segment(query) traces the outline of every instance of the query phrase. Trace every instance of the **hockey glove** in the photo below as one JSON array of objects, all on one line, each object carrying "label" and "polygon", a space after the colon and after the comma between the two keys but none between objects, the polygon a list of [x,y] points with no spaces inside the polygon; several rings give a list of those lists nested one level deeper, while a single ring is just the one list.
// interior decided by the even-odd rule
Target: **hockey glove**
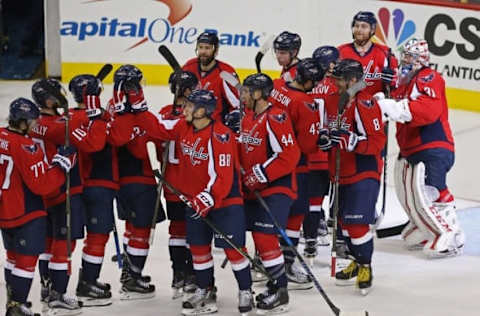
[{"label": "hockey glove", "polygon": [[395,74],[394,70],[388,67],[386,67],[382,69],[381,76],[382,82],[386,85],[392,85],[392,82],[393,84],[395,78]]},{"label": "hockey glove", "polygon": [[381,109],[384,116],[394,121],[402,123],[409,122],[412,120],[412,115],[409,107],[409,103],[407,99],[403,99],[399,101],[392,99],[386,99],[382,100],[379,100],[378,103]]},{"label": "hockey glove", "polygon": [[265,188],[267,187],[268,179],[265,172],[264,168],[260,164],[256,164],[248,171],[247,171],[243,177],[243,183],[249,191],[253,192],[257,190],[260,191]]},{"label": "hockey glove", "polygon": [[330,138],[328,129],[323,128],[319,130],[319,136],[317,140],[317,142],[318,148],[322,150],[323,151],[328,151],[332,146],[332,142]]},{"label": "hockey glove", "polygon": [[61,146],[53,157],[52,160],[52,165],[57,165],[61,168],[66,172],[69,172],[71,168],[75,165],[76,161],[76,151],[75,147],[71,146],[66,147],[62,146]]},{"label": "hockey glove", "polygon": [[143,112],[148,110],[148,108],[146,100],[145,100],[142,88],[138,86],[139,87],[129,89],[125,92],[127,99],[127,103],[131,108],[131,112],[134,113],[138,113]]},{"label": "hockey glove", "polygon": [[93,120],[101,117],[103,113],[101,106],[100,100],[99,96],[93,95],[84,95],[83,97],[84,103],[86,107],[86,115],[87,115],[89,119]]},{"label": "hockey glove", "polygon": [[330,133],[330,138],[332,142],[332,146],[338,146],[343,150],[350,152],[354,150],[358,142],[358,135],[355,133],[347,130],[341,129],[332,129]]},{"label": "hockey glove", "polygon": [[203,191],[198,194],[192,199],[191,198],[190,202],[195,213],[196,214],[192,215],[193,218],[206,217],[211,209],[214,207],[214,200],[210,193],[206,192],[207,191]]},{"label": "hockey glove", "polygon": [[115,114],[121,115],[127,113],[131,111],[130,105],[128,104],[127,104],[124,91],[122,90],[123,86],[123,80],[119,81],[114,83],[113,98],[114,110]]},{"label": "hockey glove", "polygon": [[224,124],[231,129],[234,133],[238,134],[240,130],[241,119],[241,115],[239,110],[234,110],[224,116]]}]

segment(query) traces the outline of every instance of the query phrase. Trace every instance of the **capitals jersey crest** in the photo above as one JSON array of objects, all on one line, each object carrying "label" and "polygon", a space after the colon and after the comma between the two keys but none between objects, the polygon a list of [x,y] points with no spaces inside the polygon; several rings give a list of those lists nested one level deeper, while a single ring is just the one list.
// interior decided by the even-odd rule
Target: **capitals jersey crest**
[{"label": "capitals jersey crest", "polygon": [[359,103],[363,106],[368,107],[366,108],[371,108],[374,104],[373,100],[358,100],[360,101]]},{"label": "capitals jersey crest", "polygon": [[431,82],[432,81],[434,77],[434,73],[432,73],[428,75],[423,77],[420,77],[419,80],[426,83],[429,82]]},{"label": "capitals jersey crest", "polygon": [[222,134],[216,133],[214,132],[213,134],[216,140],[217,139],[219,142],[224,143],[228,143],[230,139],[230,134],[228,133]]},{"label": "capitals jersey crest", "polygon": [[28,145],[24,144],[22,144],[21,148],[27,152],[27,153],[31,154],[35,154],[37,152],[38,148],[37,144]]},{"label": "capitals jersey crest", "polygon": [[287,119],[287,114],[284,112],[280,114],[270,114],[269,116],[274,120],[279,123],[284,123]]},{"label": "capitals jersey crest", "polygon": [[201,160],[205,160],[204,161],[208,160],[208,154],[205,150],[204,147],[197,148],[202,139],[198,138],[197,138],[195,142],[192,145],[191,143],[182,141],[181,144],[181,148],[183,155],[188,156],[190,157],[190,161],[193,166],[197,165],[201,163]]}]

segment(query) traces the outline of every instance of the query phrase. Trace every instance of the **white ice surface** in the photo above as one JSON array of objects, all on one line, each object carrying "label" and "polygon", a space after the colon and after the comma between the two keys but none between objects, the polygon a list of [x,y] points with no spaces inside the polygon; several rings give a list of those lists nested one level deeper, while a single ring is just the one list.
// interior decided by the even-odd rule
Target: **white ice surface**
[{"label": "white ice surface", "polygon": [[[404,249],[402,242],[398,237],[375,240],[375,251],[373,259],[374,287],[367,297],[360,296],[353,287],[336,287],[329,275],[328,263],[330,259],[328,248],[321,248],[315,263],[314,272],[320,283],[334,303],[343,310],[368,310],[370,315],[446,316],[461,315],[480,315],[480,259],[480,198],[478,186],[480,170],[477,166],[478,144],[480,137],[480,114],[461,111],[451,111],[451,120],[456,142],[456,164],[449,176],[448,182],[451,190],[457,197],[458,215],[467,234],[467,242],[464,256],[439,260],[428,260],[419,252],[410,252]],[[181,302],[170,300],[171,271],[167,245],[168,239],[167,222],[157,225],[157,231],[144,273],[151,275],[157,290],[156,298],[144,301],[120,302],[118,296],[120,270],[109,259],[115,251],[112,237],[109,242],[100,281],[111,282],[115,301],[111,307],[84,309],[83,315],[180,315]],[[236,282],[229,266],[224,270],[219,267],[224,257],[222,250],[214,249],[216,282],[218,289],[218,315],[238,315]],[[306,291],[290,291],[290,311],[287,315],[333,315],[317,291],[313,289]],[[5,122],[9,104],[16,96],[30,97],[31,82],[10,82],[0,81],[0,122]],[[172,99],[166,87],[146,87],[145,94],[151,107],[157,109],[162,105],[170,103]],[[400,222],[403,215],[392,189],[389,185],[388,190],[386,222]],[[69,292],[73,294],[76,284],[82,244],[80,241],[74,254],[73,268],[75,272],[70,281]],[[398,152],[393,136],[394,130],[392,125],[390,134],[389,167],[389,183],[392,184],[393,160]],[[39,279],[37,274],[29,298],[34,304],[34,309],[39,312]],[[0,315],[5,305],[5,289],[3,284],[0,288]],[[111,92],[111,85],[105,87],[105,101]],[[123,233],[123,224],[117,220],[118,231]],[[0,265],[5,255],[0,252]],[[249,250],[252,245],[249,237]],[[3,272],[0,281],[3,282]]]}]

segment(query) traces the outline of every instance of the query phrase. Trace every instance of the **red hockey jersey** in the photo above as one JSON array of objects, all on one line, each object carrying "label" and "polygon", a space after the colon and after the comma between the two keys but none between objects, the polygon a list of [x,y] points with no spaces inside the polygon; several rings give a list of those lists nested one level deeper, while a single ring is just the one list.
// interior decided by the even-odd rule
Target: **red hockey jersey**
[{"label": "red hockey jersey", "polygon": [[79,150],[80,168],[80,174],[84,182],[84,187],[95,186],[99,186],[114,189],[118,189],[118,169],[115,149],[111,144],[107,143],[107,122],[101,119],[89,120],[84,120],[85,113],[85,109],[75,108],[71,110],[72,114],[72,118],[70,124],[72,128],[73,141],[84,142],[89,145]]},{"label": "red hockey jersey", "polygon": [[165,121],[151,112],[144,112],[137,115],[137,119],[142,127],[146,129],[148,134],[154,138],[165,141],[170,140],[177,142],[181,152],[178,157],[179,169],[177,176],[182,182],[179,189],[192,198],[202,191],[210,192],[215,202],[215,209],[235,204],[242,204],[243,200],[241,195],[238,162],[235,149],[235,139],[230,129],[218,121],[213,121],[207,126],[200,130],[195,130],[192,124],[188,123],[183,119]]},{"label": "red hockey jersey", "polygon": [[290,117],[298,144],[302,153],[296,172],[301,173],[308,172],[306,155],[317,151],[317,144],[318,132],[320,121],[320,115],[318,107],[312,96],[302,91],[292,87],[282,79],[275,79],[274,86],[270,96],[270,102],[275,106],[285,109]]},{"label": "red hockey jersey", "polygon": [[63,170],[57,166],[51,166],[46,162],[44,153],[40,146],[30,138],[11,131],[5,128],[0,128],[0,228],[7,228],[18,227],[34,219],[42,216],[46,216],[45,208],[42,197],[51,193],[58,189],[65,181],[65,175]]},{"label": "red hockey jersey", "polygon": [[[181,155],[181,151],[180,147],[176,141],[172,140],[171,141],[165,142],[161,146],[157,146],[158,159],[161,161],[163,160],[163,154],[164,150],[168,147],[167,163],[164,176],[167,181],[171,184],[176,187],[181,187],[185,181],[178,176],[180,171],[180,163],[179,158]],[[163,120],[167,120],[178,119],[183,118],[183,114],[178,112],[173,112],[173,104],[165,106],[158,112]],[[166,201],[175,202],[180,201],[178,197],[165,187],[163,190]]]},{"label": "red hockey jersey", "polygon": [[281,79],[285,80],[287,82],[293,81],[295,79],[297,71],[297,68],[298,62],[296,63],[285,68],[285,67],[282,68],[281,75]]},{"label": "red hockey jersey", "polygon": [[[324,100],[326,96],[336,94],[338,90],[336,86],[333,78],[329,77],[325,77],[322,81],[320,81],[316,87],[308,94],[312,95],[312,96],[319,107],[319,112],[324,114]],[[307,162],[308,170],[328,170],[328,153],[318,149],[315,153],[309,154],[307,156]],[[323,114],[320,117],[320,126],[324,126],[323,119]]]},{"label": "red hockey jersey", "polygon": [[189,71],[195,74],[199,81],[198,89],[210,90],[217,97],[217,106],[213,114],[212,118],[218,120],[223,120],[224,115],[225,115],[233,110],[238,109],[240,104],[238,92],[235,87],[232,86],[225,81],[220,77],[220,73],[223,71],[230,73],[237,77],[238,77],[233,67],[223,62],[216,60],[216,66],[208,72],[201,71],[199,61],[198,63],[198,58],[192,58],[181,68],[185,71]]},{"label": "red hockey jersey", "polygon": [[[260,192],[262,196],[267,196],[278,193],[282,193],[289,196],[293,199],[297,199],[296,190],[297,192],[295,169],[299,161],[300,155],[300,149],[293,130],[290,118],[285,109],[271,105],[262,113],[257,115],[252,111],[248,111],[243,118],[241,126],[241,132],[238,143],[238,151],[241,165],[244,170],[249,170],[256,164],[261,164],[265,170],[269,182],[269,186]],[[256,198],[251,193],[247,198]]]},{"label": "red hockey jersey", "polygon": [[[383,84],[381,79],[381,75],[383,68],[388,66],[396,72],[398,67],[398,62],[394,55],[390,53],[390,49],[386,46],[373,42],[371,47],[364,56],[360,55],[355,48],[353,43],[347,43],[338,47],[341,59],[353,59],[359,61],[362,65],[366,74],[366,78],[367,86],[364,91],[372,95],[383,90]],[[392,87],[395,86],[395,82],[392,82]]]},{"label": "red hockey jersey", "polygon": [[444,148],[454,152],[454,141],[448,119],[448,107],[445,92],[445,82],[441,75],[433,69],[427,68],[423,68],[411,79],[409,83],[400,86],[392,92],[392,96],[397,99],[408,99],[410,111],[412,115],[412,121],[405,124],[398,123],[396,135],[402,156],[408,156],[422,150],[433,148]]},{"label": "red hockey jersey", "polygon": [[[340,184],[351,184],[369,178],[380,180],[383,164],[381,153],[384,147],[386,140],[381,110],[378,104],[371,95],[361,90],[347,105],[341,117],[341,128],[351,131],[357,134],[359,138],[357,145],[353,152],[341,151],[340,174]],[[332,129],[337,127],[337,113],[339,94],[330,95],[325,98],[325,112],[323,120],[324,127]],[[337,148],[333,148],[329,152],[329,169],[332,179],[335,174],[335,166],[336,162],[335,157]]]}]

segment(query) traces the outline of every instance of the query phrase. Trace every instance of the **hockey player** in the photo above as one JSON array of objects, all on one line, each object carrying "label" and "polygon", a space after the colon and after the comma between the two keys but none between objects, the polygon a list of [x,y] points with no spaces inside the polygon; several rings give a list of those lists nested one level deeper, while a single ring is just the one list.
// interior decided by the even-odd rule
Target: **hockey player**
[{"label": "hockey player", "polygon": [[[117,197],[118,209],[123,211],[122,217],[126,220],[126,227],[124,237],[124,259],[121,279],[122,287],[120,291],[121,299],[125,300],[144,299],[155,297],[155,286],[150,283],[150,276],[141,276],[149,251],[149,241],[151,226],[154,214],[157,197],[157,186],[150,165],[146,148],[146,144],[150,139],[144,130],[135,123],[135,113],[148,110],[141,83],[144,75],[136,66],[127,64],[120,67],[114,72],[114,95],[109,104],[109,108],[113,107],[114,118],[110,123],[108,141],[116,147],[118,163],[120,189]],[[165,220],[165,214],[160,204],[157,216],[156,223]]]},{"label": "hockey player", "polygon": [[219,48],[219,39],[216,33],[205,31],[198,36],[196,46],[196,51],[197,57],[193,58],[186,62],[182,69],[194,73],[199,81],[198,89],[204,89],[213,92],[217,100],[217,106],[213,114],[212,118],[216,120],[221,120],[224,122],[229,118],[232,122],[231,117],[236,117],[236,126],[240,125],[239,104],[238,91],[219,76],[222,72],[227,72],[238,77],[233,67],[224,62],[220,61],[216,59]]},{"label": "hockey player", "polygon": [[[164,188],[164,194],[166,202],[168,219],[170,220],[169,231],[169,252],[172,263],[173,276],[172,285],[174,299],[179,297],[183,294],[192,294],[195,290],[195,279],[193,271],[192,257],[190,251],[187,246],[186,237],[185,204],[180,199],[166,188]],[[192,72],[186,71],[172,73],[169,80],[170,89],[174,97],[173,104],[165,106],[160,110],[160,114],[163,120],[172,120],[183,118],[183,108],[187,98],[198,85],[198,79]],[[157,148],[157,152],[163,152],[159,157],[163,163],[167,163],[164,176],[167,181],[176,187],[181,187],[184,180],[177,176],[180,169],[179,158],[181,154],[181,149],[178,143],[172,140],[163,144],[163,147]]]},{"label": "hockey player", "polygon": [[[69,265],[67,252],[66,203],[65,187],[63,185],[60,189],[44,197],[45,205],[47,209],[47,235],[46,252],[40,255],[39,268],[41,279],[41,300],[45,303],[48,315],[75,315],[81,312],[82,303],[71,297],[65,295],[69,280]],[[65,118],[60,115],[57,110],[59,103],[42,85],[49,85],[59,93],[63,93],[61,84],[56,79],[40,79],[32,87],[32,97],[40,109],[40,116],[36,125],[30,133],[33,141],[38,144],[45,151],[45,161],[50,163],[57,152],[57,148],[65,145],[65,131],[66,125]],[[75,250],[76,240],[84,238],[85,214],[85,206],[81,195],[83,188],[78,163],[69,173],[70,180],[71,244],[71,251]],[[69,128],[69,142],[79,150],[85,150],[89,148],[88,137],[79,140],[72,136],[73,129]],[[69,113],[69,120],[88,120],[84,114],[79,118]]]},{"label": "hockey player", "polygon": [[213,260],[211,252],[211,241],[213,236],[217,247],[224,248],[225,253],[230,262],[239,287],[239,311],[246,314],[252,309],[253,301],[251,286],[250,266],[248,260],[217,235],[212,230],[200,217],[207,217],[239,246],[245,251],[245,237],[246,225],[239,179],[239,168],[236,152],[235,138],[230,130],[220,122],[211,119],[218,102],[213,93],[205,90],[195,90],[188,97],[183,111],[185,118],[174,121],[158,121],[150,115],[139,115],[139,120],[151,136],[163,140],[174,140],[180,143],[181,154],[178,158],[180,167],[177,177],[181,179],[196,179],[180,187],[189,198],[193,207],[186,209],[187,240],[192,254],[197,287],[196,292],[183,303],[182,315],[191,315],[207,314],[217,312],[216,299],[216,289],[214,285]]},{"label": "hockey player", "polygon": [[84,307],[91,306],[103,306],[111,304],[110,284],[106,283],[100,283],[98,280],[104,255],[105,246],[113,225],[113,198],[118,187],[118,173],[115,156],[112,157],[112,149],[110,145],[106,145],[107,129],[107,123],[110,119],[109,113],[103,110],[100,103],[101,81],[93,75],[85,74],[74,76],[69,83],[69,90],[77,103],[76,107],[71,110],[73,117],[87,116],[87,120],[71,120],[72,136],[81,142],[88,138],[89,150],[79,150],[80,172],[84,185],[83,197],[86,209],[87,235],[84,241],[84,246],[82,256],[82,266],[76,291],[77,296],[83,301]]},{"label": "hockey player", "polygon": [[41,196],[50,194],[59,189],[65,182],[65,172],[70,170],[74,164],[74,149],[70,147],[60,147],[58,152],[51,158],[52,166],[45,161],[43,149],[26,135],[34,128],[39,115],[39,110],[33,102],[24,98],[17,98],[10,105],[8,120],[8,127],[0,129],[0,180],[2,184],[0,192],[0,227],[2,231],[3,242],[7,255],[4,272],[7,290],[6,316],[36,315],[30,309],[31,303],[27,301],[28,296],[34,275],[35,267],[39,254],[44,252],[46,236],[46,212]]},{"label": "hockey player", "polygon": [[[286,234],[292,241],[295,247],[298,245],[300,234],[300,229],[305,216],[309,211],[308,180],[307,155],[318,151],[317,142],[320,116],[318,106],[309,92],[323,79],[324,71],[312,58],[305,58],[298,63],[295,77],[292,81],[287,82],[281,78],[274,80],[274,87],[271,93],[271,104],[286,110],[292,122],[295,135],[302,153],[301,157],[296,169],[296,174],[298,189],[298,197],[292,205],[288,218]],[[290,248],[285,240],[281,239],[280,242],[282,246],[290,289],[308,289],[313,287],[311,279],[299,268],[293,265],[295,258],[295,254]]]},{"label": "hockey player", "polygon": [[365,91],[373,95],[378,92],[383,91],[385,85],[394,87],[396,82],[398,62],[389,48],[383,45],[371,41],[375,33],[377,22],[374,13],[366,11],[359,11],[353,18],[351,26],[353,42],[344,44],[338,47],[341,59],[351,59],[358,60],[362,65],[366,74],[365,80],[367,84]]},{"label": "hockey player", "polygon": [[[350,265],[335,275],[337,285],[351,285],[355,279],[358,287],[363,295],[367,295],[372,285],[372,275],[371,262],[373,251],[373,235],[369,226],[375,222],[375,207],[379,190],[379,182],[383,166],[381,154],[386,138],[384,132],[380,108],[371,95],[364,91],[360,91],[349,99],[343,110],[340,106],[338,94],[325,97],[325,110],[323,126],[320,131],[319,146],[322,150],[330,150],[329,163],[331,176],[335,175],[336,165],[336,151],[340,150],[339,199],[339,223],[346,243],[354,259]],[[362,65],[357,61],[349,59],[343,59],[337,64],[333,73],[339,93],[344,92],[362,78],[363,74]]]},{"label": "hockey player", "polygon": [[277,36],[274,41],[273,44],[275,55],[280,66],[282,66],[281,77],[287,82],[291,81],[295,78],[296,74],[296,67],[299,61],[298,55],[301,45],[301,39],[299,35],[295,33],[284,31]]},{"label": "hockey player", "polygon": [[[328,154],[321,150],[319,150],[315,153],[307,155],[308,177],[309,205],[310,209],[303,222],[303,229],[305,241],[304,256],[308,258],[315,258],[317,254],[317,245],[324,246],[329,246],[328,230],[324,211],[322,207],[324,198],[328,193],[329,184],[328,161]],[[325,73],[324,77],[310,93],[318,103],[320,112],[324,106],[324,96],[335,94],[337,90],[334,79],[331,76],[333,69],[339,58],[339,52],[334,46],[321,46],[314,51],[312,57],[322,68]],[[319,126],[323,125],[322,121]]]},{"label": "hockey player", "polygon": [[285,271],[285,263],[277,235],[278,231],[275,227],[272,220],[252,193],[257,190],[265,200],[282,229],[286,228],[290,207],[296,197],[296,180],[294,171],[300,156],[300,151],[290,119],[286,109],[274,106],[268,101],[273,88],[273,82],[267,75],[261,73],[248,76],[244,81],[241,95],[241,99],[247,110],[241,126],[241,132],[238,146],[241,165],[245,172],[243,176],[243,183],[248,193],[245,204],[248,230],[252,231],[253,239],[263,265],[276,282],[267,282],[268,290],[256,296],[258,314],[265,314],[287,312],[289,298],[287,290],[287,277]]},{"label": "hockey player", "polygon": [[429,52],[427,42],[422,39],[412,38],[402,48],[399,86],[392,94],[393,99],[386,99],[378,101],[387,118],[398,122],[396,136],[400,149],[400,155],[395,167],[395,183],[397,195],[410,220],[401,235],[410,249],[422,249],[426,255],[435,258],[461,254],[464,243],[464,234],[457,221],[454,198],[446,185],[446,176],[454,162],[454,141],[448,119],[448,108],[445,92],[445,82],[441,75],[429,67]]}]

